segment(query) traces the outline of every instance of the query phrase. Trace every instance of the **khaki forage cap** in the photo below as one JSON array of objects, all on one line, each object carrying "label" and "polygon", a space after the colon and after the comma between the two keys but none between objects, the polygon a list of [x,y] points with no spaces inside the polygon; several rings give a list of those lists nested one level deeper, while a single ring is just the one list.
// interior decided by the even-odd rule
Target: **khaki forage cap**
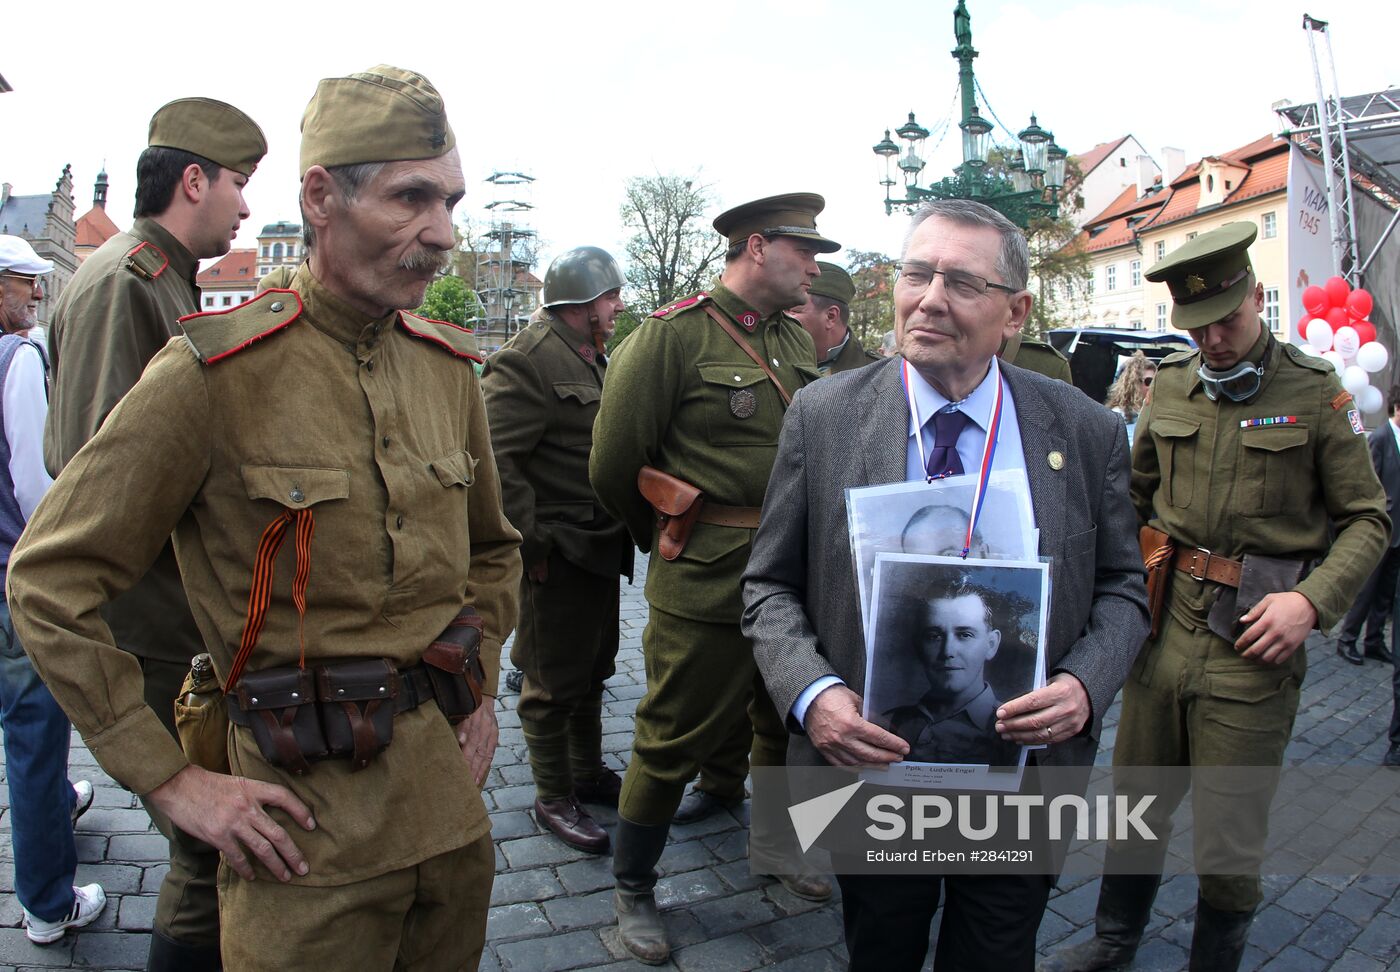
[{"label": "khaki forage cap", "polygon": [[350,76],[321,80],[303,116],[300,167],[302,176],[313,164],[328,167],[368,163],[428,159],[443,156],[455,147],[455,135],[448,123],[442,97],[428,80],[417,73],[382,64]]},{"label": "khaki forage cap", "polygon": [[1175,327],[1189,329],[1205,327],[1230,315],[1240,306],[1251,291],[1248,247],[1256,238],[1257,228],[1252,221],[1228,223],[1217,229],[1199,235],[1168,255],[1144,274],[1149,281],[1166,283],[1173,298],[1172,322]]},{"label": "khaki forage cap", "polygon": [[151,119],[148,137],[148,147],[177,149],[197,155],[221,166],[250,177],[268,148],[262,130],[250,117],[231,105],[209,98],[186,98],[173,101],[158,109]]},{"label": "khaki forage cap", "polygon": [[719,215],[713,222],[714,229],[725,237],[731,246],[745,240],[753,234],[768,236],[791,236],[814,241],[819,252],[830,253],[840,249],[840,244],[825,238],[817,231],[815,218],[825,206],[823,197],[814,193],[793,193],[763,198],[737,206]]},{"label": "khaki forage cap", "polygon": [[816,261],[821,274],[811,282],[810,295],[821,296],[849,305],[854,297],[855,289],[852,279],[847,271],[839,266],[825,261]]}]

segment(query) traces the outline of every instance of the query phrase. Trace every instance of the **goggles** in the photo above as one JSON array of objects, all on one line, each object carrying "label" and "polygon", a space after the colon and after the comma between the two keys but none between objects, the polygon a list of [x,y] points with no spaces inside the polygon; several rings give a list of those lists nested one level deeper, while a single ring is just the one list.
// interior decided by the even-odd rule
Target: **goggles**
[{"label": "goggles", "polygon": [[1241,402],[1250,398],[1259,390],[1265,370],[1262,365],[1256,365],[1246,361],[1242,361],[1227,371],[1216,371],[1202,363],[1197,372],[1205,392],[1210,401],[1217,402],[1222,395],[1232,401]]}]

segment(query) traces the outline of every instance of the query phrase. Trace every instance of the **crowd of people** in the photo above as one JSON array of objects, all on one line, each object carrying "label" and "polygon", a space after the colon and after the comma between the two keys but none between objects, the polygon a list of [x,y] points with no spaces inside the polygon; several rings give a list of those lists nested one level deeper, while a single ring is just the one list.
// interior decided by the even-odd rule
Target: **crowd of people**
[{"label": "crowd of people", "polygon": [[[1264,294],[1249,265],[1249,224],[1203,233],[1146,272],[1172,290],[1174,322],[1199,348],[1158,362],[1127,361],[1107,409],[1074,388],[1061,355],[1021,334],[1033,303],[1026,238],[1012,222],[977,201],[932,202],[915,212],[894,283],[895,327],[879,355],[862,348],[849,327],[854,287],[817,225],[823,197],[795,192],[737,205],[713,221],[729,247],[715,285],[660,309],[610,352],[625,279],[607,251],[580,245],[551,263],[531,322],[484,362],[468,329],[412,313],[455,245],[451,211],[466,193],[457,143],[441,96],[423,75],[383,65],[319,83],[302,119],[299,173],[307,262],[236,309],[198,313],[197,262],[226,252],[248,212],[241,193],[268,147],[259,126],[238,108],[202,97],[175,100],[155,113],[139,166],[135,224],[89,257],[58,300],[44,348],[24,337],[51,266],[18,237],[0,237],[1,536],[6,574],[0,688],[18,894],[30,940],[49,943],[95,919],[106,903],[99,885],[76,886],[72,828],[93,790],[67,778],[68,719],[111,778],[136,793],[170,844],[147,968],[158,971],[308,967],[475,969],[482,954],[495,861],[482,789],[496,748],[500,651],[510,632],[539,825],[573,848],[612,856],[619,943],[641,963],[665,964],[672,946],[655,887],[670,828],[742,803],[750,767],[865,766],[939,759],[950,738],[995,757],[1024,746],[1039,767],[1091,766],[1109,706],[1123,692],[1115,766],[1281,765],[1305,671],[1304,637],[1336,623],[1385,552],[1377,588],[1393,588],[1397,561],[1382,478],[1395,473],[1400,423],[1370,437],[1331,368],[1279,341],[1260,323]],[[965,586],[910,599],[911,645],[931,675],[928,694],[871,722],[861,715],[866,653],[846,522],[847,489],[975,472],[991,457],[1026,489],[1055,586],[1045,625],[1045,684],[1001,699],[982,674],[1003,641],[983,591]],[[1057,875],[1036,868],[1018,874],[836,874],[852,970],[920,969],[941,903],[934,966],[945,970],[1034,968],[1036,932]],[[1147,923],[1163,863],[1120,839],[1109,850],[1139,863],[1104,876],[1094,937],[1047,960],[1047,969],[1105,969],[1130,961]],[[617,656],[619,587],[647,553],[644,692],[624,775],[602,762],[602,689]],[[1201,876],[1191,968],[1236,969],[1259,901],[1263,839],[1240,848],[1241,873]],[[1250,790],[1195,796],[1267,818],[1273,777]],[[771,876],[799,898],[829,900],[831,878],[799,869]],[[1175,800],[1158,801],[1153,822],[1168,833]],[[589,811],[616,806],[611,834]],[[1198,846],[1233,836],[1197,827]]]}]

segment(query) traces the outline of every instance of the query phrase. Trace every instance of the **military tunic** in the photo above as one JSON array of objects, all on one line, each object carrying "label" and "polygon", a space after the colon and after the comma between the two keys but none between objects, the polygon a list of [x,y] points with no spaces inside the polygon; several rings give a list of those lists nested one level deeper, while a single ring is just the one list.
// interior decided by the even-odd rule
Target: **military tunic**
[{"label": "military tunic", "polygon": [[[1199,351],[1173,355],[1160,362],[1150,405],[1140,418],[1134,444],[1131,494],[1141,519],[1168,533],[1180,548],[1200,547],[1234,560],[1250,554],[1321,562],[1294,587],[1316,608],[1319,628],[1326,630],[1337,621],[1389,542],[1385,497],[1370,463],[1358,413],[1329,365],[1276,340],[1265,331],[1247,358],[1265,364],[1260,390],[1248,402],[1209,401],[1198,376]],[[1278,666],[1245,658],[1207,628],[1207,616],[1220,586],[1174,571],[1160,634],[1145,646],[1124,689],[1123,710],[1114,757],[1115,766],[1278,766],[1290,736],[1307,661],[1303,647]],[[1195,827],[1198,853],[1211,860],[1226,852],[1254,858],[1254,873],[1202,874],[1202,894],[1215,908],[1247,912],[1260,902],[1257,873],[1273,786],[1268,774],[1260,774],[1252,793],[1238,780],[1222,794],[1200,781],[1193,804],[1198,818],[1213,822]],[[1182,794],[1158,802],[1148,812],[1160,834]],[[1227,834],[1222,818],[1252,822],[1257,832]],[[1250,424],[1251,419],[1280,419],[1273,423]]]},{"label": "military tunic", "polygon": [[[785,406],[764,373],[705,312],[706,302],[727,316],[751,347],[764,358],[790,393],[819,378],[811,339],[796,321],[779,312],[764,319],[728,288],[719,284],[707,297],[689,298],[656,313],[624,341],[614,354],[595,430],[590,475],[600,501],[625,523],[640,548],[656,549],[656,517],[636,487],[638,470],[648,464],[696,486],[713,502],[731,506],[760,507],[776,452]],[[645,592],[652,611],[642,640],[647,664],[647,693],[638,705],[634,750],[620,805],[621,816],[640,824],[668,823],[684,788],[701,763],[731,766],[734,753],[748,750],[747,734],[754,731],[754,761],[760,765],[782,765],[787,737],[754,665],[751,645],[740,632],[740,584],[754,530],[697,522],[684,550],[674,562],[652,557]]]},{"label": "military tunic", "polygon": [[835,356],[819,363],[819,369],[822,374],[833,374],[854,369],[882,360],[879,356],[865,349],[856,339],[854,334],[848,331],[846,340],[840,347]]},{"label": "military tunic", "polygon": [[995,713],[1000,703],[991,686],[984,684],[982,691],[958,711],[938,715],[940,704],[946,699],[940,692],[932,692],[916,704],[897,707],[884,714],[892,732],[911,745],[906,761],[983,764],[1001,766],[1015,766],[1019,757],[1019,746],[1002,740],[995,732]]},{"label": "military tunic", "polygon": [[1007,341],[999,357],[1005,362],[1069,384],[1073,384],[1069,360],[1051,345],[1031,338],[1025,338],[1019,335]]},{"label": "military tunic", "polygon": [[[601,766],[600,711],[603,682],[613,674],[618,642],[619,574],[631,575],[634,548],[624,526],[600,506],[588,481],[588,457],[607,364],[588,338],[579,335],[547,309],[539,309],[527,327],[487,360],[482,383],[507,516],[522,534],[522,559],[527,570],[520,587],[520,617],[511,659],[526,676],[518,705],[541,800],[559,799],[571,792],[574,775],[596,776]],[[544,579],[528,574],[536,565],[545,565]]]},{"label": "military tunic", "polygon": [[[226,678],[245,623],[255,555],[263,529],[286,510],[310,509],[315,519],[304,626],[291,599],[296,544],[286,543],[277,557],[266,618],[249,670],[296,663],[303,639],[307,658],[389,657],[397,666],[411,665],[465,602],[474,604],[486,623],[482,651],[488,695],[496,694],[500,647],[515,618],[519,535],[504,517],[469,331],[397,313],[371,321],[327,292],[303,266],[293,282],[297,295],[269,291],[232,312],[197,316],[186,323],[186,336],[171,341],[43,500],[17,549],[9,574],[10,604],[34,662],[106,771],[122,785],[146,794],[187,765],[182,752],[142,701],[138,666],[117,649],[98,612],[108,589],[130,586],[145,570],[172,531],[192,608],[221,680]],[[344,885],[407,867],[469,844],[489,832],[489,819],[451,728],[432,703],[396,716],[392,744],[367,768],[352,774],[348,760],[327,760],[301,778],[266,764],[247,728],[231,728],[229,754],[233,773],[286,786],[312,809],[318,826],[308,833],[271,808],[308,857],[309,874],[291,879],[304,886]],[[259,888],[278,885],[259,864]]]}]

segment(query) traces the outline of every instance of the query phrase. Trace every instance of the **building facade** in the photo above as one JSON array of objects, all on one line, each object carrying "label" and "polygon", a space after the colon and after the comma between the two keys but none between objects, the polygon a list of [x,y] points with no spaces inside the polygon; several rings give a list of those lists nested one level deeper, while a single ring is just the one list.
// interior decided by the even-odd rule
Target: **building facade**
[{"label": "building facade", "polygon": [[256,271],[258,249],[233,249],[196,275],[196,283],[201,292],[200,311],[218,311],[234,307],[252,298],[255,294],[259,275]]},{"label": "building facade", "polygon": [[19,236],[29,241],[40,256],[54,262],[54,272],[45,279],[45,295],[38,308],[38,320],[41,325],[47,324],[57,300],[76,271],[78,264],[71,165],[65,165],[52,192],[40,195],[14,195],[10,183],[0,184],[0,234]]},{"label": "building facade", "polygon": [[297,267],[305,258],[301,224],[285,221],[264,225],[257,238],[255,278],[260,278],[277,267]]}]

